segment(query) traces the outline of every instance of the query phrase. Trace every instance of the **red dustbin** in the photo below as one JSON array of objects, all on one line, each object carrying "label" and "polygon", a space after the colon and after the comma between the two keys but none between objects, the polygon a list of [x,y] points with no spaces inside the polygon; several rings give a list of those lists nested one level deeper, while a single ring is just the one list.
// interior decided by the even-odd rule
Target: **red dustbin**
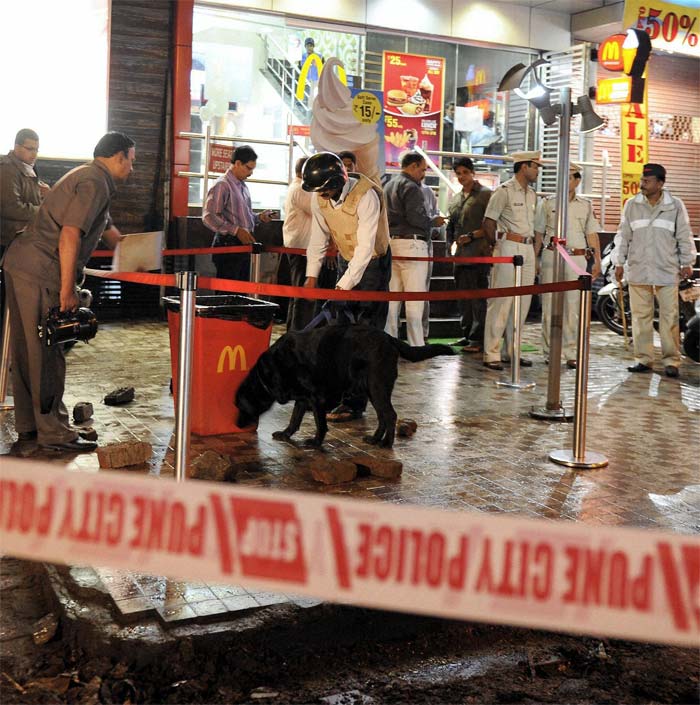
[{"label": "red dustbin", "polygon": [[[236,391],[261,354],[269,348],[273,318],[279,305],[238,295],[197,295],[195,309],[191,404],[190,408],[191,432],[200,435],[215,435],[243,431],[235,423],[237,413],[234,403]],[[180,298],[164,297],[168,312],[174,400],[177,404],[177,374],[180,322]]]}]

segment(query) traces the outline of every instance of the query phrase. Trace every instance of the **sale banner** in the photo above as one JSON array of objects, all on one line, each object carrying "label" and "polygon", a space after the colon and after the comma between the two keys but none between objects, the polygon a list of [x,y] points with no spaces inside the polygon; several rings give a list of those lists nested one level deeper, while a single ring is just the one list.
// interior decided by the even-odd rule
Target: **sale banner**
[{"label": "sale banner", "polygon": [[384,94],[385,132],[385,161],[387,167],[399,167],[400,154],[417,146],[425,150],[441,150],[445,67],[444,58],[384,51],[383,56],[383,70],[382,83]]},{"label": "sale banner", "polygon": [[687,5],[645,0],[626,0],[623,18],[623,27],[639,29],[645,31],[649,34],[654,49],[683,54],[700,58],[700,9],[695,2],[693,8]]},{"label": "sale banner", "polygon": [[644,164],[648,161],[648,141],[649,137],[648,122],[648,106],[645,89],[643,103],[630,103],[621,105],[621,208],[631,198],[637,194]]}]

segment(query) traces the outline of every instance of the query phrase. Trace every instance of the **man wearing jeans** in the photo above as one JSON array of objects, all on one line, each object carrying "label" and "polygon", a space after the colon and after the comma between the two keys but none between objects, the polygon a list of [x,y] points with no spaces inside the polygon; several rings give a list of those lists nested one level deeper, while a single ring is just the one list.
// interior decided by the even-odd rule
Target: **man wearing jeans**
[{"label": "man wearing jeans", "polygon": [[665,189],[666,170],[661,164],[644,164],[640,186],[640,193],[625,204],[620,226],[615,237],[615,248],[612,255],[616,278],[621,284],[626,263],[631,308],[635,364],[627,368],[634,373],[651,372],[654,357],[653,335],[654,297],[659,302],[659,333],[661,338],[662,360],[666,376],[674,378],[679,376],[680,357],[678,293],[678,275],[685,278],[692,276],[692,267],[697,255],[693,240],[686,208],[683,202]]},{"label": "man wearing jeans", "polygon": [[[403,156],[401,163],[402,172],[386,184],[385,191],[393,257],[428,257],[428,243],[432,227],[440,227],[445,221],[440,215],[431,219],[426,210],[424,197],[420,186],[427,168],[426,160],[417,153],[409,152]],[[409,261],[392,259],[392,274],[390,282],[390,291],[426,291],[428,261]],[[413,346],[424,346],[423,321],[424,301],[405,301],[408,343]],[[398,337],[398,323],[401,301],[390,301],[385,331],[394,337]]]}]

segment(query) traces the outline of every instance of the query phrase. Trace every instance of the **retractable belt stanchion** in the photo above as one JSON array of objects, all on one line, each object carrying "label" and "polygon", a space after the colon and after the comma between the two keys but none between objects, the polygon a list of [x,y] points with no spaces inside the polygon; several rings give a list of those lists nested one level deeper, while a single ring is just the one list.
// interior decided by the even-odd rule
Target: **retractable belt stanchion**
[{"label": "retractable belt stanchion", "polygon": [[[260,283],[261,265],[261,257],[264,250],[264,245],[259,242],[252,242],[251,267],[251,281],[255,283]],[[256,293],[252,294],[252,298],[259,299],[260,295]]]},{"label": "retractable belt stanchion", "polygon": [[[552,240],[553,271],[552,282],[562,281],[565,268],[561,255],[557,248],[558,240],[565,241],[568,227],[568,184],[570,145],[570,124],[572,115],[571,92],[570,87],[563,87],[560,91],[561,112],[559,122],[558,154],[556,200],[556,210],[557,222],[556,239]],[[564,303],[564,292],[557,291],[550,294],[549,369],[546,406],[542,408],[533,406],[529,414],[534,418],[553,421],[568,421],[574,415],[564,409],[561,399],[561,361]]]},{"label": "retractable belt stanchion", "polygon": [[0,356],[0,410],[9,410],[14,409],[13,399],[7,396],[10,360],[10,330],[9,307],[7,304],[6,297],[3,298],[2,342]]},{"label": "retractable belt stanchion", "polygon": [[197,280],[197,272],[180,272],[175,275],[177,285],[180,291],[180,318],[179,341],[178,374],[176,416],[175,469],[176,481],[181,482],[185,480],[190,446],[190,406],[194,333],[194,326]]},{"label": "retractable belt stanchion", "polygon": [[589,353],[590,323],[592,293],[591,286],[591,277],[586,275],[578,277],[581,284],[579,314],[575,400],[575,410],[573,434],[573,450],[554,450],[549,455],[549,459],[558,464],[573,468],[590,469],[608,466],[608,459],[602,454],[590,451],[587,453],[585,448],[586,434],[587,399],[587,388]]},{"label": "retractable belt stanchion", "polygon": [[[495,385],[512,388],[523,389],[531,388],[535,386],[535,382],[524,382],[520,380],[520,359],[521,337],[521,300],[519,295],[513,296],[512,319],[513,322],[512,341],[513,348],[511,352],[511,381],[497,381]],[[522,286],[522,270],[524,259],[522,255],[517,255],[513,257],[514,272],[514,285],[516,288]]]},{"label": "retractable belt stanchion", "polygon": [[13,399],[7,397],[7,389],[9,376],[10,358],[10,330],[9,307],[7,300],[4,279],[4,274],[0,269],[0,279],[2,315],[2,336],[0,350],[0,410],[9,410],[14,409]]}]

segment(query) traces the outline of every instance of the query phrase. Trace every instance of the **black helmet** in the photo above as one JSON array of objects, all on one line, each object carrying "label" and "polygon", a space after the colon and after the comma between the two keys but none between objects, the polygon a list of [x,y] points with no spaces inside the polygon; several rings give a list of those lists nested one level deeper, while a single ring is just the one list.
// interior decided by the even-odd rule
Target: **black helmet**
[{"label": "black helmet", "polygon": [[330,190],[341,190],[347,181],[347,173],[341,159],[336,155],[330,152],[321,152],[312,156],[305,162],[302,172],[302,187],[304,191],[314,192]]}]

